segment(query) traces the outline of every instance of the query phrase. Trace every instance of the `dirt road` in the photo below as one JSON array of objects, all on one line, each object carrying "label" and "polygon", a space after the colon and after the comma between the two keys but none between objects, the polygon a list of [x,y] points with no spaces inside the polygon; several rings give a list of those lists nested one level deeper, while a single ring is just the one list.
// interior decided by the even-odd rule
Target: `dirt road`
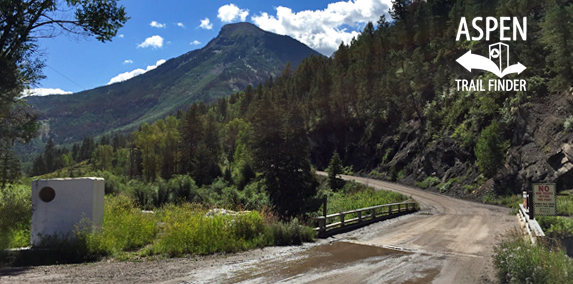
[{"label": "dirt road", "polygon": [[420,205],[421,212],[373,224],[355,231],[296,247],[273,247],[229,255],[139,262],[101,262],[88,264],[35,267],[31,268],[0,269],[0,283],[167,283],[171,284],[188,283],[408,283],[495,283],[495,272],[492,265],[492,249],[500,234],[509,228],[517,226],[517,218],[509,214],[509,209],[459,200],[396,184],[362,178],[344,176],[349,179],[376,187],[399,192],[413,197]]}]

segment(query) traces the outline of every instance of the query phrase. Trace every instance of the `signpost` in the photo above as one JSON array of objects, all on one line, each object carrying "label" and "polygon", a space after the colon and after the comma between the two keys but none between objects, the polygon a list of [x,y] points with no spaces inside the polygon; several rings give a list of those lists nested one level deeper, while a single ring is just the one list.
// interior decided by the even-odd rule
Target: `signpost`
[{"label": "signpost", "polygon": [[533,184],[533,208],[535,216],[556,216],[556,189],[555,184]]}]

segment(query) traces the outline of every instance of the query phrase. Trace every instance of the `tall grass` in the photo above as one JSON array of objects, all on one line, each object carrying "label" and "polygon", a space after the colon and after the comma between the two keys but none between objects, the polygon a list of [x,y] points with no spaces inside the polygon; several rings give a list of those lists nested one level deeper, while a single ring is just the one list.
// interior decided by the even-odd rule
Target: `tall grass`
[{"label": "tall grass", "polygon": [[435,186],[441,183],[441,181],[439,178],[430,176],[431,177],[428,177],[422,181],[420,182],[416,182],[416,186],[417,186],[423,189],[427,189],[427,188]]},{"label": "tall grass", "polygon": [[171,204],[158,209],[152,213],[145,213],[137,208],[135,201],[124,195],[106,196],[104,221],[100,234],[94,234],[90,231],[84,230],[79,226],[77,231],[78,241],[72,249],[84,255],[83,259],[89,260],[105,256],[120,257],[160,255],[172,256],[190,255],[201,255],[222,252],[234,252],[272,245],[291,245],[313,240],[315,234],[312,229],[301,224],[295,219],[287,223],[275,221],[278,219],[256,211],[234,213],[234,214],[207,216],[208,210],[202,205],[194,203]]},{"label": "tall grass", "polygon": [[482,197],[482,202],[487,204],[491,204],[496,205],[503,206],[513,209],[509,214],[513,215],[517,214],[519,209],[519,204],[523,204],[523,199],[522,195],[498,195],[494,193],[489,193]]},{"label": "tall grass", "polygon": [[141,248],[153,242],[157,234],[158,230],[155,216],[149,213],[145,213],[136,208],[133,200],[128,197],[123,195],[113,196],[107,195],[105,199],[104,220],[100,234],[93,234],[89,231],[85,231],[78,227],[79,238],[87,243],[88,251],[96,255],[116,255],[126,251],[133,251]]},{"label": "tall grass", "polygon": [[8,185],[5,187],[0,189],[0,250],[10,247],[28,246],[31,222],[32,207],[31,204],[31,187],[22,185]]},{"label": "tall grass", "polygon": [[498,278],[501,283],[573,283],[573,261],[567,257],[562,250],[551,248],[543,244],[532,245],[528,240],[524,239],[521,233],[517,229],[508,233],[502,243],[494,248],[495,253],[494,260],[494,264],[497,270]]},{"label": "tall grass", "polygon": [[263,216],[258,212],[254,211],[233,216],[229,215],[224,215],[206,216],[204,211],[193,210],[189,205],[181,206],[168,206],[163,211],[158,213],[165,226],[157,240],[155,241],[151,250],[155,254],[167,254],[171,256],[175,256],[185,254],[209,254],[217,252],[234,252],[264,246],[273,242],[265,237],[265,224]]},{"label": "tall grass", "polygon": [[561,215],[572,216],[573,216],[573,195],[569,194],[564,194],[566,195],[561,195],[557,196],[557,213]]},{"label": "tall grass", "polygon": [[[394,192],[382,190],[377,191],[372,188],[365,186],[365,185],[353,182],[347,182],[341,191],[335,192],[330,191],[326,193],[327,197],[327,214],[332,214],[340,212],[363,208],[373,206],[401,202],[407,200],[408,198],[401,194]],[[323,212],[322,206],[318,212]]]},{"label": "tall grass", "polygon": [[551,238],[558,239],[573,236],[573,219],[565,217],[557,216],[538,216],[540,217],[535,217],[541,227],[546,235]]},{"label": "tall grass", "polygon": [[[407,197],[401,194],[384,190],[379,190],[377,191],[372,188],[362,184],[354,182],[346,182],[345,186],[339,191],[326,190],[321,193],[327,196],[327,214],[331,214],[353,210],[367,207],[402,202],[408,199]],[[357,217],[357,213],[352,213],[345,216],[346,220]],[[323,205],[321,205],[318,211],[313,214],[317,215],[323,215]],[[328,223],[338,222],[339,221],[331,218]]]}]

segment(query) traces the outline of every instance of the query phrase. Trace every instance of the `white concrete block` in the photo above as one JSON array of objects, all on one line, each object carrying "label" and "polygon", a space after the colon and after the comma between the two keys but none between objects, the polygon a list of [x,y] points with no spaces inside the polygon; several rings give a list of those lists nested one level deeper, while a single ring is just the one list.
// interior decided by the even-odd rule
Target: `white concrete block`
[{"label": "white concrete block", "polygon": [[40,244],[41,240],[41,236],[48,236],[57,235],[59,238],[74,237],[74,231],[76,227],[83,219],[87,219],[92,224],[94,229],[101,226],[103,222],[104,210],[104,178],[88,177],[90,178],[81,178],[34,180],[32,183],[32,209],[31,242],[32,246],[36,246]]}]

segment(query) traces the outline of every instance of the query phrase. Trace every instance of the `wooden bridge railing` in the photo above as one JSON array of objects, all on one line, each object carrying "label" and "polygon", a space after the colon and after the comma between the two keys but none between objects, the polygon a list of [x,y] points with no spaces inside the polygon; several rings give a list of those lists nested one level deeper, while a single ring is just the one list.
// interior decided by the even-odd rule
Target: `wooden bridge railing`
[{"label": "wooden bridge railing", "polygon": [[[328,234],[335,233],[334,231],[350,230],[350,229],[363,226],[377,221],[394,218],[399,216],[417,211],[417,207],[415,202],[405,202],[399,203],[387,204],[363,208],[317,217],[315,219],[318,225],[314,230],[318,232],[319,237],[324,236]],[[338,219],[340,220],[338,222],[328,223],[329,219]],[[355,217],[350,219],[346,219],[347,216]]]},{"label": "wooden bridge railing", "polygon": [[519,204],[520,207],[518,215],[520,219],[521,224],[523,230],[529,235],[531,242],[535,244],[538,239],[546,237],[541,227],[535,219],[530,219],[528,209],[524,208],[523,204]]}]

